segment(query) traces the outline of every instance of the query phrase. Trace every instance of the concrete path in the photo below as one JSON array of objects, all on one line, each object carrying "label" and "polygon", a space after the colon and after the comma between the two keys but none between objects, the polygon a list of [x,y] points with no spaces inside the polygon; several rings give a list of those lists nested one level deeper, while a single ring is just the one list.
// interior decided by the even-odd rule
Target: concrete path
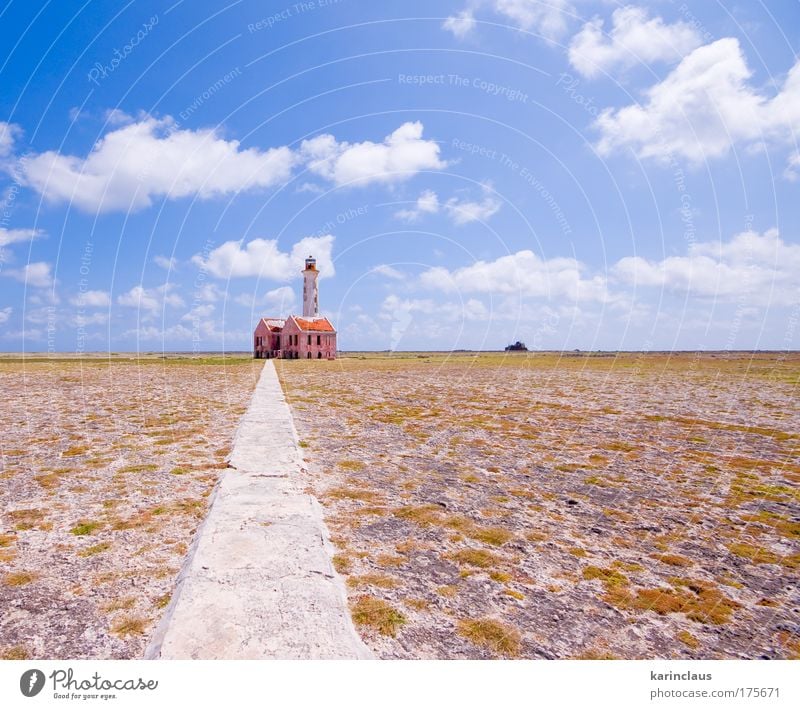
[{"label": "concrete path", "polygon": [[146,659],[367,659],[373,657],[352,627],[343,583],[331,565],[332,550],[317,499],[302,492],[305,470],[297,442],[297,434],[272,361],[266,361],[249,407],[237,430],[230,463],[215,492],[210,510],[193,544],[172,599],[145,655]]}]

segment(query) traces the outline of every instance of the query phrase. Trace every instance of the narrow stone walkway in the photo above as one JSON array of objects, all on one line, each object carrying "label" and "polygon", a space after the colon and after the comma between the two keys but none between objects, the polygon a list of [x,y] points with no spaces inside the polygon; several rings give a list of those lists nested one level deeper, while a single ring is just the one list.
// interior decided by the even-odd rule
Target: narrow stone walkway
[{"label": "narrow stone walkway", "polygon": [[332,568],[330,543],[317,499],[302,492],[304,469],[291,412],[283,394],[273,362],[266,361],[249,407],[237,430],[230,463],[217,488],[208,514],[190,551],[172,599],[144,657],[148,659],[365,659],[373,657],[355,632],[349,614],[343,582]]}]

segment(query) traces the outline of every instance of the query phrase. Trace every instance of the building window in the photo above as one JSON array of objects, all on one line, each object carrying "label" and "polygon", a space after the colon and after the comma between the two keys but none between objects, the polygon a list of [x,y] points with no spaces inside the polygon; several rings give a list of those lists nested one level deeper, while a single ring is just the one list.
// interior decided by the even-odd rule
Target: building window
[{"label": "building window", "polygon": [[320,359],[322,358],[322,353],[320,352],[322,351],[318,352],[317,358]]},{"label": "building window", "polygon": [[312,336],[309,334],[307,337],[307,344],[310,345],[312,344]]},{"label": "building window", "polygon": [[321,335],[317,335],[317,344],[318,346],[321,345]]},{"label": "building window", "polygon": [[311,352],[309,351],[307,354],[307,358],[310,359],[312,356]]}]

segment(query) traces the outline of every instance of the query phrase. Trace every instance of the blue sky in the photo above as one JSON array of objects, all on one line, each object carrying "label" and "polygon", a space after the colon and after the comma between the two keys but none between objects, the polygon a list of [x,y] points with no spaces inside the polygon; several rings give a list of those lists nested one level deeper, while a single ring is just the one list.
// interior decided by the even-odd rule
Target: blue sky
[{"label": "blue sky", "polygon": [[520,338],[532,349],[783,349],[800,347],[800,139],[800,5],[793,0],[760,3],[471,0],[372,3],[355,0],[292,2],[27,2],[9,0],[0,12],[0,351],[247,350],[257,318],[299,311],[302,258],[313,252],[322,267],[320,306],[338,327],[340,349],[498,349]]}]

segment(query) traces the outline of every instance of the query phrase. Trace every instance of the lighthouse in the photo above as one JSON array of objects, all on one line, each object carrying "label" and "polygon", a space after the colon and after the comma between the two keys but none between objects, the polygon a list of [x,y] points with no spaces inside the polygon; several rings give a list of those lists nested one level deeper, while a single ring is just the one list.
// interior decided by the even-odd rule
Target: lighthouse
[{"label": "lighthouse", "polygon": [[318,293],[318,287],[317,280],[319,273],[316,267],[316,259],[310,256],[305,261],[305,268],[302,272],[304,278],[303,297],[303,317],[308,318],[315,318],[319,317]]},{"label": "lighthouse", "polygon": [[303,296],[303,314],[284,317],[267,317],[261,318],[254,331],[254,358],[262,358],[333,360],[337,354],[337,332],[328,318],[319,315],[318,291],[317,279],[319,274],[313,255],[305,259]]}]

